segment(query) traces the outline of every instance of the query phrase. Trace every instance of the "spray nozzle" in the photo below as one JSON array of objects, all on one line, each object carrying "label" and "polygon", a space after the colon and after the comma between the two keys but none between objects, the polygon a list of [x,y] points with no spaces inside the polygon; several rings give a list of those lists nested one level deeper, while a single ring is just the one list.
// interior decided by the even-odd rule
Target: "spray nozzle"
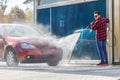
[{"label": "spray nozzle", "polygon": [[81,33],[85,30],[82,29],[78,29],[80,30],[75,30],[74,33]]}]

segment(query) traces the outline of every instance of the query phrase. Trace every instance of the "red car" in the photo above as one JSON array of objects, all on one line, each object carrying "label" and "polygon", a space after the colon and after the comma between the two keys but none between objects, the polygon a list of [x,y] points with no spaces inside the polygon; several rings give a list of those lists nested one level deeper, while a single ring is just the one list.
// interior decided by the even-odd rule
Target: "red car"
[{"label": "red car", "polygon": [[19,62],[24,63],[48,63],[49,66],[56,66],[62,58],[62,49],[57,47],[52,41],[42,36],[44,35],[42,34],[34,28],[33,28],[29,26],[18,24],[0,24],[0,59],[6,61],[7,65],[10,66],[18,66]]}]

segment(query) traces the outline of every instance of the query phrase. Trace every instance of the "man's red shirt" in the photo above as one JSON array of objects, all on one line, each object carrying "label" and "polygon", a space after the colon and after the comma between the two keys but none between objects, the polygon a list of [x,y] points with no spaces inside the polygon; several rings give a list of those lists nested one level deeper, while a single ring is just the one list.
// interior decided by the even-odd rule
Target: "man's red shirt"
[{"label": "man's red shirt", "polygon": [[92,30],[96,30],[97,31],[97,35],[96,33],[97,37],[97,40],[106,40],[107,38],[107,23],[109,23],[109,19],[105,18],[100,18],[102,17],[98,18],[99,19],[94,22],[92,22],[91,27]]}]

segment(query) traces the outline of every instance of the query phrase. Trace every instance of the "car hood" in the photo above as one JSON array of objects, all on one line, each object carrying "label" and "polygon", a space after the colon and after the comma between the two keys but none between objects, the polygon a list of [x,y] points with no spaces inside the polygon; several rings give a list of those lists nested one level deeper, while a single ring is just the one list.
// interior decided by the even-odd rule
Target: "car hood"
[{"label": "car hood", "polygon": [[15,41],[13,42],[24,43],[28,43],[36,46],[37,47],[53,47],[54,46],[55,48],[55,44],[50,40],[45,38],[41,38],[27,37],[23,37],[17,38],[19,37],[9,37],[8,41],[9,39],[9,42],[13,41],[11,42]]}]

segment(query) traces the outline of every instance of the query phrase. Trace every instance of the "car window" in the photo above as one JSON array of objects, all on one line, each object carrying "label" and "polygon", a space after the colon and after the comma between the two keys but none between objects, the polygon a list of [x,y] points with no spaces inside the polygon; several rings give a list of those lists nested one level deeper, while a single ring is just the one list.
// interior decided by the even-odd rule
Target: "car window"
[{"label": "car window", "polygon": [[13,25],[15,26],[5,26],[5,28],[9,36],[18,37],[40,37],[41,35],[38,31],[33,28],[24,26]]}]

